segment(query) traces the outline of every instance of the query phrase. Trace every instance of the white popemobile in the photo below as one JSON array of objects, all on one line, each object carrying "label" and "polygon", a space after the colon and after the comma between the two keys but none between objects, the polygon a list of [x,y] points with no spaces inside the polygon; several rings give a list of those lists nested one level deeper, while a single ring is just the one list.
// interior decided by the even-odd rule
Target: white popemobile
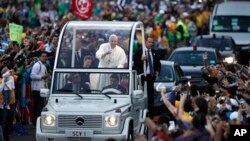
[{"label": "white popemobile", "polygon": [[[146,86],[141,84],[141,78],[133,68],[133,54],[135,51],[135,44],[139,41],[144,48],[144,28],[142,22],[129,22],[75,21],[71,21],[66,24],[61,32],[57,49],[54,67],[52,76],[50,89],[40,89],[40,95],[47,98],[47,103],[42,112],[40,117],[38,117],[36,127],[36,137],[37,141],[91,141],[104,140],[110,138],[133,141],[136,133],[145,133],[147,129],[142,121],[148,116]],[[99,48],[101,44],[109,42],[110,35],[115,35],[119,38],[117,45],[121,47],[126,54],[127,62],[121,67],[98,67],[99,60],[96,56],[96,52]],[[108,85],[112,85],[114,80],[109,79],[115,75],[119,87],[105,87]],[[79,67],[77,63],[83,63]],[[80,53],[76,55],[76,50]],[[89,60],[88,65],[84,65]]]}]

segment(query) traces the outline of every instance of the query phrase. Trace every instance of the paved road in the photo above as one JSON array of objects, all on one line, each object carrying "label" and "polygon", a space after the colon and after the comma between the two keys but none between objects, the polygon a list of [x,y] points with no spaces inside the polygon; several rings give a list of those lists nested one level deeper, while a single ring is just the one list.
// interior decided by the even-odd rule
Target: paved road
[{"label": "paved road", "polygon": [[[30,125],[25,125],[24,128],[28,130],[28,135],[18,136],[11,136],[11,141],[36,141],[35,134],[35,127]],[[149,133],[149,137],[152,137],[152,133]]]},{"label": "paved road", "polygon": [[30,125],[25,125],[24,128],[28,130],[28,135],[18,136],[11,136],[11,141],[36,141],[35,134],[35,127]]}]

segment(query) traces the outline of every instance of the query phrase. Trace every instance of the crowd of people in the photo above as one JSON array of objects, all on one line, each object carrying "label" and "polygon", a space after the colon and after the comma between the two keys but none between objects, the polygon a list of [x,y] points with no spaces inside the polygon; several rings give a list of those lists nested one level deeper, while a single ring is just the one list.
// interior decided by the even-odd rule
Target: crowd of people
[{"label": "crowd of people", "polygon": [[[229,129],[243,126],[247,127],[250,123],[250,105],[249,72],[245,74],[242,70],[242,65],[240,68],[236,65],[219,63],[215,66],[207,65],[205,62],[202,71],[202,76],[208,83],[205,89],[200,89],[195,85],[188,86],[188,79],[182,79],[177,82],[175,88],[170,93],[166,93],[165,87],[157,89],[160,93],[167,110],[167,112],[161,115],[157,122],[150,118],[146,119],[145,123],[153,133],[154,140],[155,139],[167,141],[173,140],[180,141],[187,141],[199,140],[206,141],[227,141],[233,139],[234,130]],[[137,141],[144,141],[149,140],[143,135],[137,135]],[[170,121],[174,122],[174,126],[170,126]],[[204,54],[204,62],[208,60],[207,59]]]},{"label": "crowd of people", "polygon": [[[19,122],[23,124],[36,124],[36,118],[44,105],[44,100],[37,97],[39,89],[49,87],[48,80],[53,69],[55,53],[57,46],[59,34],[65,23],[71,20],[81,20],[71,13],[71,1],[67,0],[45,0],[40,3],[35,1],[17,0],[0,0],[0,35],[1,51],[0,56],[1,84],[6,83],[0,95],[0,141],[9,141],[11,133],[13,130],[13,124]],[[240,68],[235,67],[226,67],[222,64],[218,64],[214,69],[217,73],[216,77],[210,77],[209,72],[210,67],[204,65],[203,76],[210,84],[205,91],[199,91],[190,87],[190,93],[186,94],[182,94],[182,83],[176,84],[174,95],[171,103],[168,99],[164,98],[165,92],[162,92],[164,103],[172,115],[172,119],[165,116],[161,117],[157,124],[150,118],[145,121],[154,134],[154,137],[165,141],[173,139],[174,140],[200,140],[204,138],[207,140],[227,140],[229,136],[228,128],[224,125],[237,124],[249,124],[250,111],[249,104],[249,79],[248,75],[242,73]],[[153,49],[159,52],[159,59],[167,59],[169,54],[176,48],[185,45],[189,45],[189,40],[195,36],[208,33],[208,22],[211,11],[216,1],[209,1],[206,3],[199,4],[195,1],[185,1],[173,3],[162,0],[157,1],[153,0],[128,0],[124,7],[123,11],[119,11],[114,0],[94,0],[95,5],[92,15],[89,20],[104,21],[143,21],[145,28],[145,33],[152,38],[151,44]],[[15,23],[23,26],[22,40],[20,44],[16,41],[11,41],[9,35],[9,23]],[[179,128],[178,132],[170,131],[174,134],[168,134],[168,120],[174,120]],[[135,140],[142,141],[148,140],[142,135],[138,135]],[[36,81],[37,85],[31,84],[30,73]],[[155,73],[160,67],[155,67]],[[157,77],[158,73],[153,76],[147,77]],[[100,55],[101,59],[106,55]],[[159,129],[158,126],[165,124]],[[152,87],[149,91],[153,93]],[[68,62],[61,62],[62,65]],[[142,57],[137,60],[143,60]],[[148,71],[150,75],[150,67]],[[164,131],[164,133],[157,131]]]}]

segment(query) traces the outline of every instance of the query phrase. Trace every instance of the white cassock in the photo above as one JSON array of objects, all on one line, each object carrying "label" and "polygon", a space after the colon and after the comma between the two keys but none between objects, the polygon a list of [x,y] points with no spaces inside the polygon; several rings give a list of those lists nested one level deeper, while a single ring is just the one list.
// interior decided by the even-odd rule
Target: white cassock
[{"label": "white cassock", "polygon": [[[96,53],[96,58],[100,59],[99,60],[99,63],[98,68],[124,68],[128,62],[127,60],[127,56],[124,50],[120,46],[116,46],[113,50],[111,47],[109,43],[102,43]],[[97,76],[97,74],[91,77],[95,78],[90,80],[96,81],[90,84],[92,85],[91,87],[92,89],[96,88],[97,89],[102,90],[102,88],[110,84],[110,74],[99,74],[99,76]],[[111,51],[111,53],[102,58],[103,54],[104,54],[109,51]],[[97,85],[94,85],[95,84]]]},{"label": "white cassock", "polygon": [[[100,46],[96,53],[96,58],[100,59],[99,60],[99,64],[98,67],[101,68],[123,68],[127,62],[127,57],[125,51],[120,46],[116,46],[113,50],[111,47],[109,43],[105,43],[101,45]],[[102,58],[103,54],[111,50],[111,53]]]}]

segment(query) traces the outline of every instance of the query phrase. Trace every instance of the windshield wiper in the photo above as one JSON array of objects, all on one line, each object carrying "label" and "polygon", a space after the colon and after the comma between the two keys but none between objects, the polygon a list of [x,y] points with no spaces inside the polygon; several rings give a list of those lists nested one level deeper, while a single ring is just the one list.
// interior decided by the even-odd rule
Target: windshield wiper
[{"label": "windshield wiper", "polygon": [[87,92],[96,92],[100,93],[104,95],[110,99],[112,98],[108,95],[109,94],[104,93],[100,90],[92,90],[88,89],[90,90],[84,90]]},{"label": "windshield wiper", "polygon": [[83,99],[83,96],[80,95],[79,92],[74,92],[74,94],[75,94],[82,99]]}]

